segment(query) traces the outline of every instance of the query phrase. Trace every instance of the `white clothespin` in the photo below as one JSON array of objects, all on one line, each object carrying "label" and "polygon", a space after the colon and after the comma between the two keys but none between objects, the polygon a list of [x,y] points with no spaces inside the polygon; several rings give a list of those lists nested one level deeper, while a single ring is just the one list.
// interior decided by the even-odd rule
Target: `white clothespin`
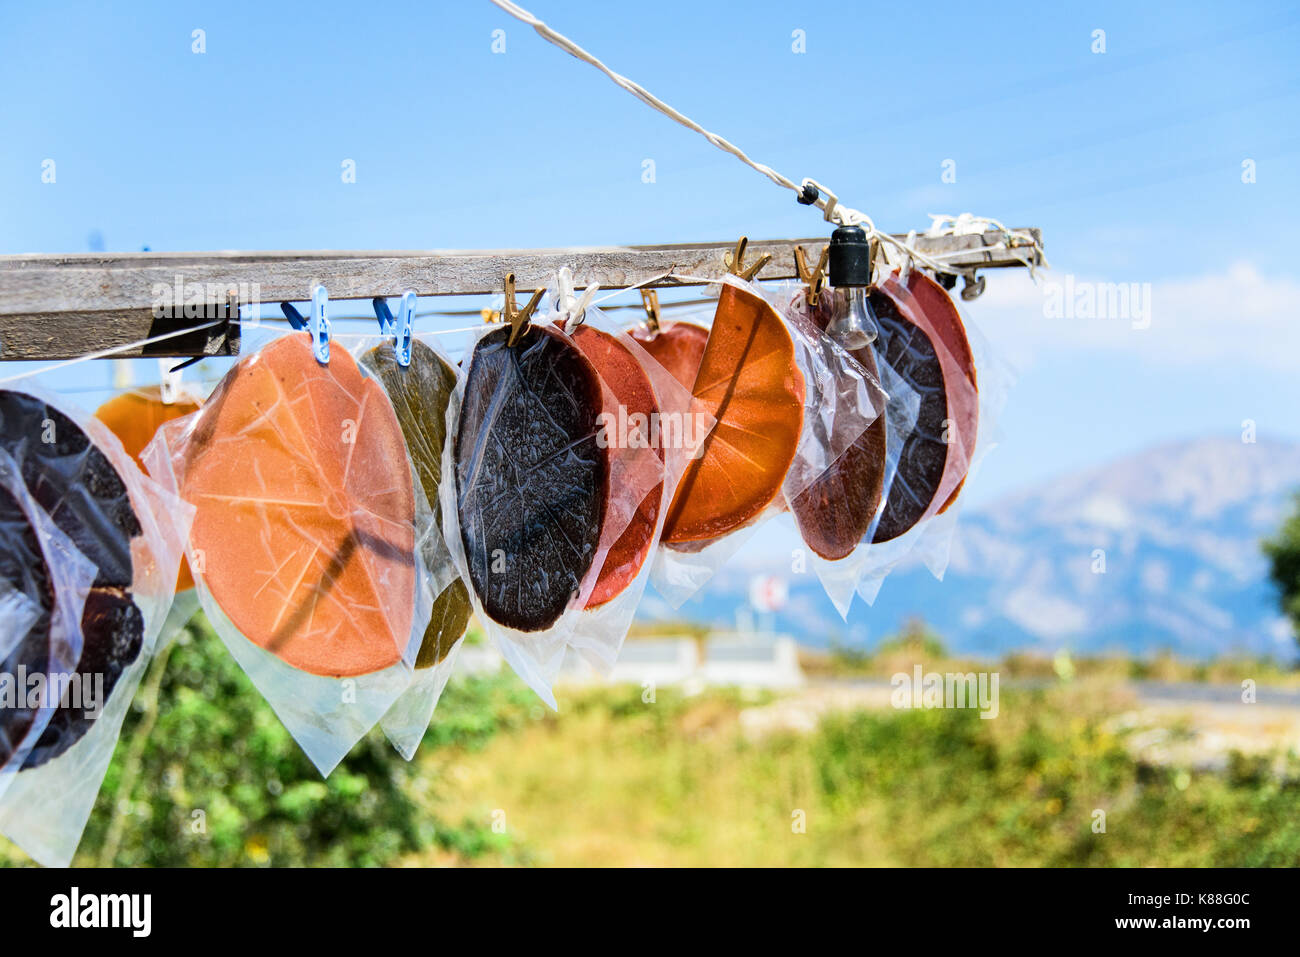
[{"label": "white clothespin", "polygon": [[182,372],[179,368],[173,369],[172,365],[175,360],[170,358],[159,358],[158,363],[160,386],[160,400],[165,405],[173,405],[179,397],[181,388]]},{"label": "white clothespin", "polygon": [[558,270],[556,280],[557,289],[556,306],[558,312],[577,324],[581,323],[586,310],[590,305],[599,289],[599,284],[589,284],[580,297],[575,298],[572,271],[567,265]]},{"label": "white clothespin", "polygon": [[114,389],[125,390],[133,384],[133,374],[130,360],[122,359],[114,359],[112,363],[112,381]]},{"label": "white clothespin", "polygon": [[573,282],[571,268],[564,266],[557,271],[556,278],[557,293],[556,298],[556,310],[568,316],[575,303],[573,292]]}]

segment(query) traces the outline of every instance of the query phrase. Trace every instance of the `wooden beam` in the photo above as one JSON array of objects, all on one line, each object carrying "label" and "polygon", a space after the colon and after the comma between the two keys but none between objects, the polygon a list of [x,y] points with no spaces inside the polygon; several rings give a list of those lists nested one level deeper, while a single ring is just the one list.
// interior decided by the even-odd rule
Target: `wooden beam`
[{"label": "wooden beam", "polygon": [[[519,289],[544,287],[558,268],[568,265],[579,288],[593,282],[610,289],[638,285],[671,269],[684,276],[716,278],[727,272],[723,257],[735,242],[670,245],[474,251],[349,251],[146,253],[70,255],[36,254],[0,257],[0,359],[50,359],[71,357],[214,321],[232,295],[241,304],[307,301],[315,284],[324,283],[333,301],[398,295],[408,288],[423,296],[491,294],[500,291],[504,274],[514,271]],[[1008,250],[1001,232],[979,234],[915,238],[922,252],[948,254],[952,265],[985,269],[1023,266],[1025,249]],[[238,353],[238,321],[164,341],[146,351],[119,352],[118,357],[219,355]],[[826,237],[808,239],[751,241],[748,258],[770,252],[772,259],[758,279],[795,278],[794,246],[820,247]],[[1038,229],[1019,229],[1012,232],[1026,247],[1041,239]],[[661,287],[698,284],[668,277],[652,284]],[[191,306],[191,317],[169,312],[172,305]]]},{"label": "wooden beam", "polygon": [[158,318],[149,310],[77,311],[23,315],[0,315],[0,360],[36,360],[73,358],[188,329],[194,330],[141,348],[114,353],[110,358],[180,357],[238,355],[240,342],[239,314],[222,303],[209,307],[212,318],[180,319]]}]

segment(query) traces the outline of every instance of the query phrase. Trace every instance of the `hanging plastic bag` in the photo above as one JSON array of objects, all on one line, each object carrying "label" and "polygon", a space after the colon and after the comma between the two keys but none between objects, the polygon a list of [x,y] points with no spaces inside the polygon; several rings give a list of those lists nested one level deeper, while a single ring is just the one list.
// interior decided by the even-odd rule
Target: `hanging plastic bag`
[{"label": "hanging plastic bag", "polygon": [[322,775],[327,776],[354,744],[382,718],[408,685],[431,606],[417,530],[432,525],[428,505],[414,477],[402,431],[387,396],[342,347],[331,350],[328,362],[317,362],[309,337],[295,333],[275,338],[234,365],[198,412],[164,425],[143,456],[150,471],[197,509],[186,552],[204,611],[216,632]]},{"label": "hanging plastic bag", "polygon": [[451,672],[472,611],[467,588],[459,575],[443,536],[440,490],[444,457],[449,454],[448,422],[457,419],[454,404],[458,379],[457,367],[443,353],[434,335],[424,334],[411,337],[407,364],[400,363],[392,337],[346,338],[364,373],[373,376],[386,391],[404,437],[418,486],[429,506],[428,521],[417,530],[427,592],[434,598],[416,657],[410,683],[385,714],[379,723],[396,750],[410,761],[421,741]]},{"label": "hanging plastic bag", "polygon": [[562,302],[555,287],[550,290],[553,317],[563,322],[566,332],[597,370],[616,403],[601,411],[605,441],[621,449],[622,468],[634,470],[640,485],[649,487],[630,518],[607,511],[606,555],[596,583],[576,621],[569,645],[599,673],[608,674],[614,665],[647,584],[667,510],[689,462],[698,455],[715,422],[703,404],[636,341],[593,305],[575,309],[572,302]]},{"label": "hanging plastic bag", "polygon": [[[852,522],[853,535],[861,532],[860,542],[850,551],[842,547],[830,554],[814,547],[813,566],[839,612],[846,617],[854,590],[871,604],[885,576],[910,554],[921,556],[937,577],[943,577],[955,518],[954,502],[973,465],[982,408],[987,400],[977,387],[976,367],[963,322],[945,291],[927,276],[912,270],[904,280],[900,271],[888,276],[870,295],[879,334],[874,343],[854,353],[861,362],[877,369],[890,398],[884,426],[873,438],[884,447],[880,505],[865,529]],[[823,329],[828,325],[835,290],[825,289],[816,307],[810,306],[805,295],[793,295],[791,304]],[[858,508],[854,518],[866,517],[866,510]],[[990,396],[1001,395],[1001,388],[990,390]]]},{"label": "hanging plastic bag", "polygon": [[0,391],[0,444],[18,467],[31,496],[96,571],[80,616],[81,650],[70,685],[81,690],[81,707],[68,695],[57,708],[0,800],[0,829],[40,863],[65,866],[72,858],[113,752],[128,705],[153,652],[172,600],[182,547],[193,511],[141,473],[114,435],[98,421],[35,389]]},{"label": "hanging plastic bag", "polygon": [[[617,390],[607,385],[583,351],[556,322],[526,319],[541,296],[537,295],[516,323],[486,326],[467,351],[458,396],[452,455],[445,460],[442,494],[445,537],[484,628],[513,669],[552,707],[556,707],[552,686],[611,547],[625,531],[647,494],[663,480],[656,451],[609,442],[602,427],[601,412],[618,404]],[[508,285],[507,319],[514,315],[513,284]]]},{"label": "hanging plastic bag", "polygon": [[[42,616],[42,608],[34,598],[15,587],[8,577],[0,576],[0,660],[6,659],[13,650]],[[6,540],[5,550],[11,553],[19,553],[19,549],[8,543],[15,532],[5,529]],[[6,500],[5,510],[11,512],[12,508]],[[5,522],[12,521],[6,515]],[[21,576],[15,575],[21,583]]]},{"label": "hanging plastic bag", "polygon": [[978,430],[973,442],[967,437],[965,447],[970,450],[967,470],[942,507],[934,514],[894,539],[872,546],[874,550],[857,590],[868,604],[872,604],[887,574],[905,561],[921,560],[936,579],[943,580],[962,502],[960,492],[976,475],[986,456],[1001,440],[1000,418],[1009,392],[1015,381],[1015,373],[989,346],[987,340],[967,317],[962,317],[962,323],[978,385]]},{"label": "hanging plastic bag", "polygon": [[[807,549],[802,557],[813,569],[841,616],[846,617],[854,594],[868,564],[868,546],[896,471],[904,438],[915,428],[919,398],[911,386],[887,365],[877,362],[872,345],[848,353],[868,374],[877,380],[887,395],[884,410],[851,444],[835,443],[835,449],[843,449],[833,463],[803,490],[787,499],[794,523]],[[813,297],[802,283],[783,283],[770,291],[775,305],[800,321],[824,332],[834,316],[837,291],[825,286]]]},{"label": "hanging plastic bag", "polygon": [[[657,591],[675,608],[697,591],[742,544],[763,519],[780,511],[821,476],[866,430],[884,409],[886,397],[876,380],[841,347],[797,315],[779,310],[761,287],[729,275],[721,282],[718,303],[692,391],[719,420],[699,459],[690,466],[671,510],[652,576]],[[688,325],[663,351],[684,376],[694,339]]]},{"label": "hanging plastic bag", "polygon": [[[718,307],[716,303],[705,307],[674,311],[673,317],[661,322],[657,315],[628,331],[630,336],[689,393],[693,388],[708,340],[710,328]],[[719,567],[737,551],[758,525],[754,523],[715,541],[706,541],[694,544],[660,542],[655,551],[651,566],[650,579],[656,590],[673,608],[677,608],[702,587]],[[710,432],[717,420],[701,403],[700,410],[711,421]],[[710,292],[716,297],[721,288],[710,286]],[[704,452],[701,444],[693,458]]]},{"label": "hanging plastic bag", "polygon": [[[142,453],[162,425],[198,410],[202,402],[201,396],[186,384],[181,384],[174,392],[168,387],[167,401],[164,401],[164,385],[155,385],[132,388],[108,400],[95,411],[95,418],[104,423],[122,443],[124,449],[143,471]],[[187,560],[182,556],[173,604],[160,631],[156,653],[173,640],[183,629],[200,607]]]},{"label": "hanging plastic bag", "polygon": [[76,547],[31,496],[23,482],[19,466],[4,448],[0,448],[0,799],[41,737],[77,667],[82,647],[81,620],[86,599],[98,570]]}]

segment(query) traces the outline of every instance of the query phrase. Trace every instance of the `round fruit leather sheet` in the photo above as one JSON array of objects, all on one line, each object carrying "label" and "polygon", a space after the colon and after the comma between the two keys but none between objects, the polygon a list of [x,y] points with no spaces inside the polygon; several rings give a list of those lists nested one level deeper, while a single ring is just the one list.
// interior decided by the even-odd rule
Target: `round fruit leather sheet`
[{"label": "round fruit leather sheet", "polygon": [[663,539],[668,545],[714,539],[752,522],[777,496],[796,451],[802,426],[805,382],[796,362],[793,340],[776,310],[761,295],[725,282],[692,390],[694,396],[717,421],[699,456],[688,465],[665,520]]},{"label": "round fruit leather sheet", "polygon": [[[163,403],[159,386],[152,386],[125,392],[107,401],[96,410],[95,417],[105,424],[122,443],[124,450],[143,468],[140,456],[145,447],[151,442],[159,428],[166,423],[194,412],[200,407],[200,402],[185,394],[172,403]],[[181,558],[176,591],[184,591],[195,586],[186,558]]]},{"label": "round fruit leather sheet", "polygon": [[[391,342],[368,349],[360,363],[382,383],[392,404],[417,476],[433,514],[435,528],[441,528],[442,511],[440,497],[442,460],[446,437],[446,414],[457,384],[456,371],[425,343],[413,339],[409,365],[404,367],[398,363]],[[436,597],[415,664],[418,669],[431,667],[444,659],[466,629],[472,608],[465,583],[458,576]]]},{"label": "round fruit leather sheet", "polygon": [[335,349],[328,364],[317,363],[306,335],[296,334],[276,340],[232,369],[195,417],[179,478],[183,497],[197,508],[191,539],[198,570],[221,609],[244,636],[298,669],[322,676],[355,676],[379,671],[399,661],[409,640],[414,610],[414,495],[405,443],[393,409],[378,382],[364,377],[348,353]]},{"label": "round fruit leather sheet", "polygon": [[[134,571],[130,541],[143,533],[125,482],[109,458],[76,422],[38,397],[16,391],[0,390],[0,442],[19,465],[25,485],[35,501],[97,570],[92,589],[87,594],[81,618],[82,650],[76,673],[82,680],[101,676],[106,699],[122,674],[140,654],[144,631],[143,615],[133,599]],[[24,763],[24,768],[37,767],[64,753],[88,732],[98,716],[81,708],[57,708]]]},{"label": "round fruit leather sheet", "polygon": [[[820,557],[834,562],[850,555],[868,531],[881,502],[886,468],[886,417],[881,413],[819,477],[792,499],[790,506],[803,540]],[[833,293],[828,289],[822,294],[816,307],[808,307],[808,318],[824,332],[833,317]],[[850,351],[875,380],[879,378],[872,347]]]},{"label": "round fruit leather sheet", "polygon": [[[610,391],[610,405],[603,410],[618,422],[620,405],[627,417],[637,414],[645,415],[647,423],[660,411],[650,379],[632,352],[613,335],[580,323],[569,331],[573,341],[593,365]],[[644,496],[632,517],[608,551],[597,581],[586,604],[587,609],[606,604],[620,593],[635,579],[653,544],[663,491],[662,481]],[[614,515],[614,509],[606,509],[606,522]],[[656,452],[661,464],[665,458],[660,447]]]},{"label": "round fruit leather sheet", "polygon": [[878,543],[897,538],[922,521],[946,509],[957,497],[973,457],[978,421],[978,396],[973,358],[961,319],[946,291],[926,275],[914,269],[904,287],[894,275],[871,293],[879,329],[878,356],[921,397],[915,428],[903,438],[897,469],[872,540]]},{"label": "round fruit leather sheet", "polygon": [[552,627],[580,593],[598,553],[609,494],[609,454],[598,445],[599,415],[603,408],[600,378],[587,358],[564,334],[545,324],[527,325],[509,346],[510,328],[494,329],[475,344],[469,366],[455,447],[458,516],[463,547],[471,583],[488,617],[517,631],[536,632]]}]

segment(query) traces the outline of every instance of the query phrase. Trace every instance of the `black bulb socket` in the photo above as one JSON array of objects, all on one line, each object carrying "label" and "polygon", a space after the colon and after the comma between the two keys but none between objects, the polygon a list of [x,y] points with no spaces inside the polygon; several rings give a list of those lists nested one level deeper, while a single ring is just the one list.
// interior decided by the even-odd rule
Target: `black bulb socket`
[{"label": "black bulb socket", "polygon": [[839,226],[832,234],[829,246],[829,283],[832,287],[867,286],[871,284],[871,248],[866,231],[860,225]]}]

